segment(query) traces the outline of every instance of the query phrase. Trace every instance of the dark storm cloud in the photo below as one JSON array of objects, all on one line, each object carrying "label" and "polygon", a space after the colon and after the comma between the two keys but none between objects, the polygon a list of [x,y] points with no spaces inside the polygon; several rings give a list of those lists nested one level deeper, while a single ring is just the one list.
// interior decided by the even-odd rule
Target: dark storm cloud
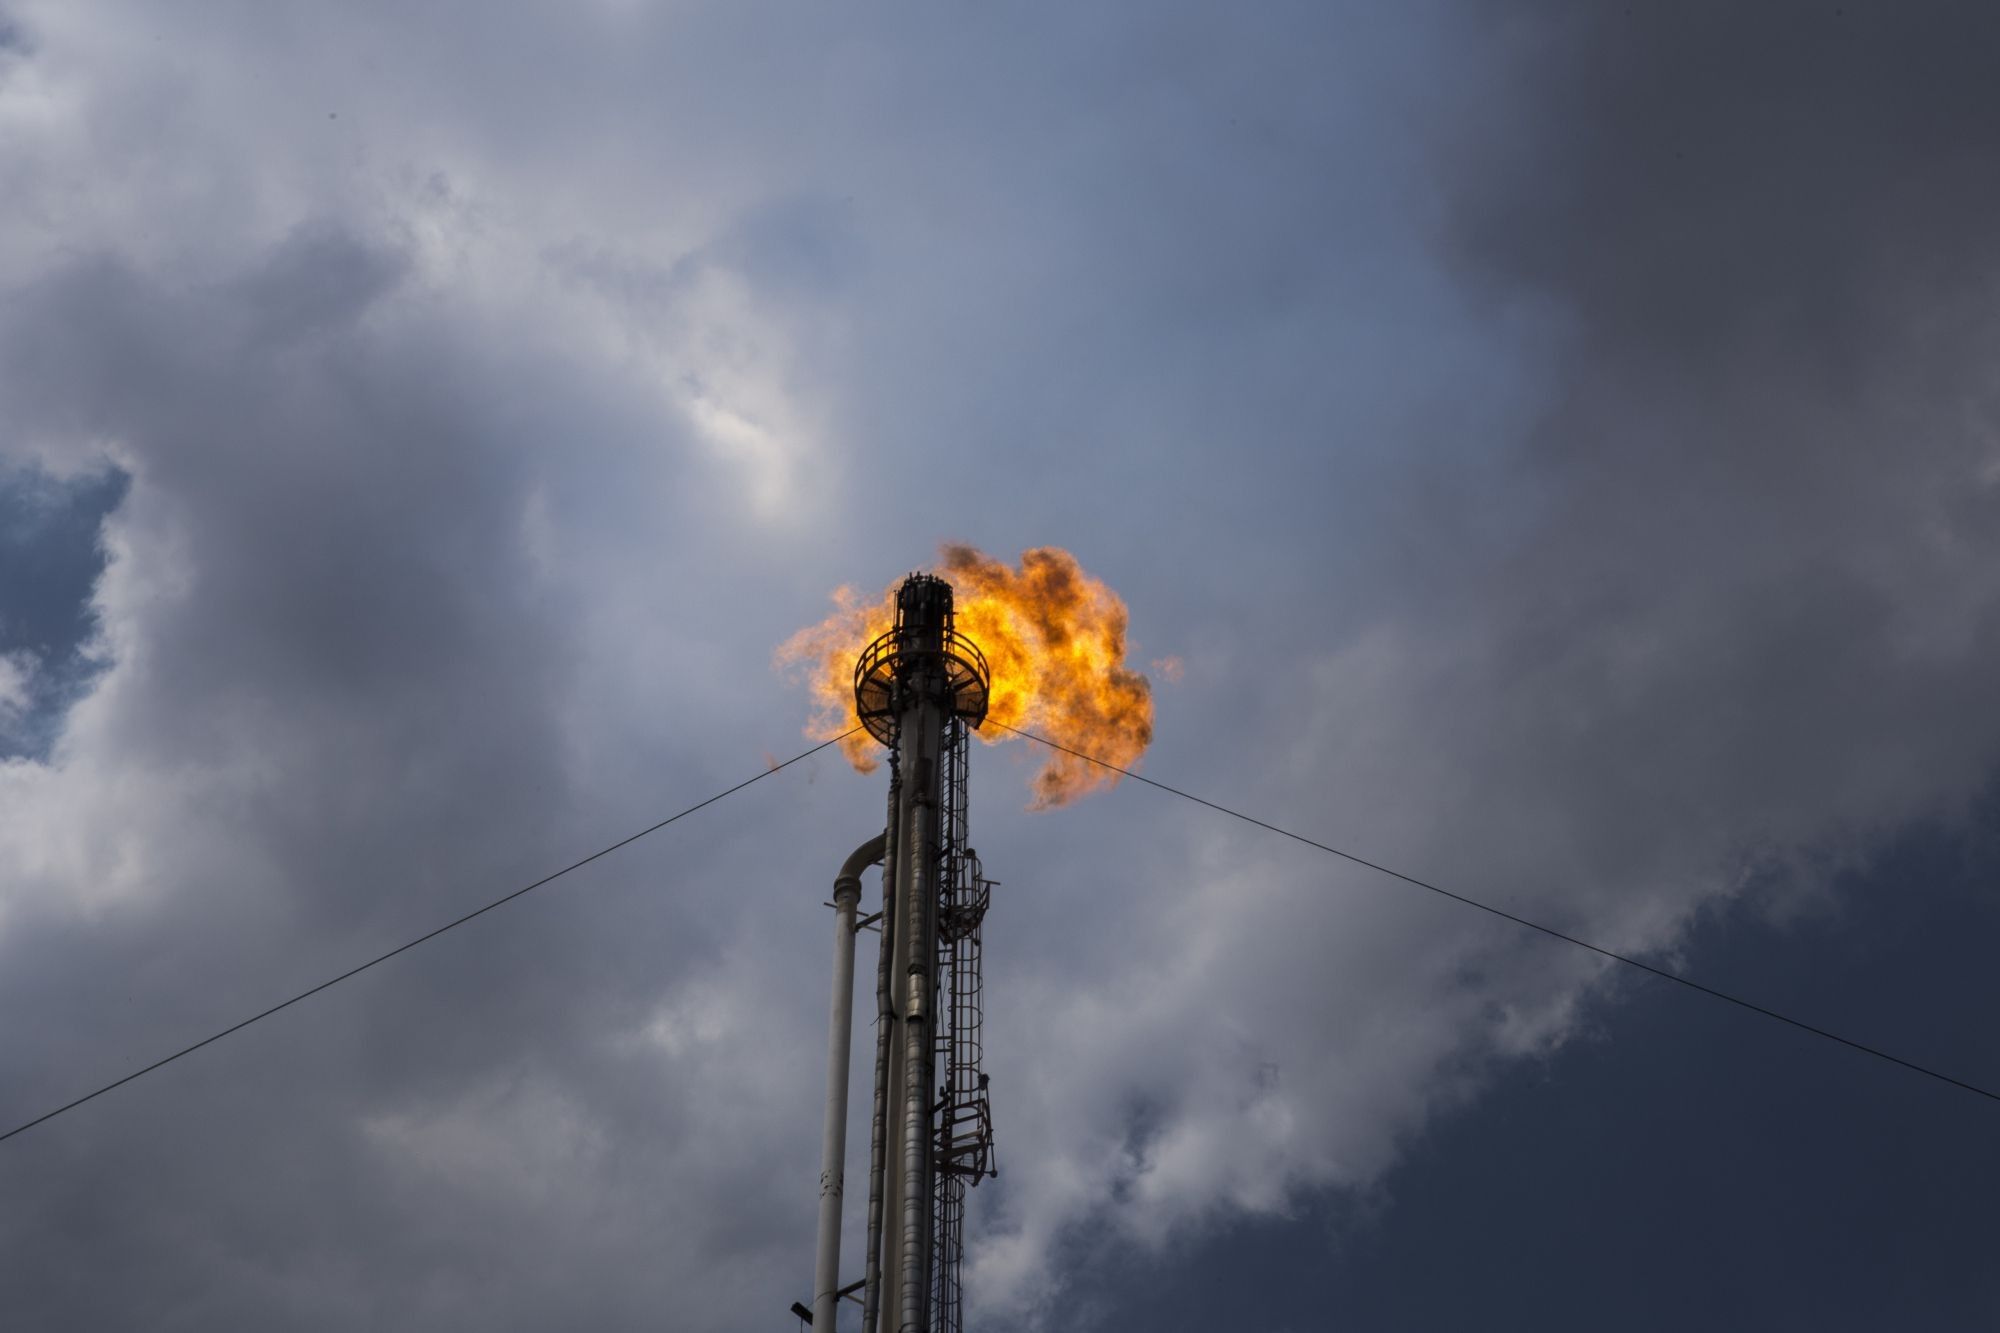
[{"label": "dark storm cloud", "polygon": [[[97,929],[77,932],[56,861],[45,894],[18,897],[8,920],[9,1114],[71,1094],[125,1055],[168,1049],[235,1009],[411,913],[398,899],[425,898],[421,851],[434,827],[495,850],[489,868],[508,865],[535,836],[531,756],[548,746],[547,711],[534,700],[554,666],[523,650],[518,548],[503,495],[522,486],[458,396],[449,364],[420,345],[357,346],[353,323],[393,282],[395,259],[330,233],[284,244],[234,288],[212,291],[155,281],[114,260],[84,261],[16,294],[0,338],[11,427],[20,437],[109,450],[137,475],[109,591],[145,589],[106,648],[120,672],[65,741],[87,860],[112,880],[91,886],[117,908]],[[130,1322],[129,1293],[92,1279],[88,1253],[168,1285],[201,1231],[279,1255],[352,1214],[344,1183],[363,1175],[340,1139],[311,1134],[269,1154],[166,1085],[150,1115],[181,1130],[178,1150],[162,1155],[100,1123],[87,1152],[69,1152],[66,1125],[8,1164],[20,1189],[68,1181],[52,1230],[16,1216],[9,1285],[45,1325]],[[364,1052],[335,1096],[368,1103],[373,1079],[480,1060],[465,1037],[431,1048],[416,1024],[350,1015]],[[266,1048],[268,1063],[237,1085],[245,1101],[283,1117],[313,1065],[287,1070],[282,1048]],[[243,1184],[288,1176],[310,1209],[249,1219]],[[196,1287],[180,1299],[223,1325],[249,1316],[259,1300]],[[51,838],[63,839],[61,811],[24,800]],[[216,816],[198,833],[175,835],[192,802]],[[92,751],[111,734],[122,758],[93,774]],[[327,1311],[329,1323],[365,1316],[366,1300]]]},{"label": "dark storm cloud", "polygon": [[[581,851],[571,800],[558,721],[582,663],[573,617],[536,572],[523,522],[544,476],[531,395],[565,398],[547,360],[497,369],[403,294],[399,253],[329,223],[282,239],[219,284],[166,280],[108,256],[61,265],[16,291],[0,327],[9,431],[72,464],[109,457],[134,478],[104,537],[113,555],[91,602],[106,624],[109,676],[73,713],[51,761],[8,771],[10,826],[23,858],[1,934],[9,1118],[27,1116],[450,916]],[[659,1237],[588,1161],[605,1134],[618,1142],[620,1169],[650,1154],[619,1122],[669,1134],[688,1089],[655,1087],[645,1043],[605,1044],[645,1022],[657,998],[656,971],[700,937],[626,924],[605,936],[529,912],[483,949],[451,950],[283,1033],[244,1035],[240,1056],[148,1084],[45,1127],[3,1164],[13,1189],[48,1206],[8,1210],[6,1282],[26,1320],[43,1327],[127,1326],[166,1300],[191,1324],[347,1327],[405,1319],[444,1329],[485,1322],[490,1291],[425,1273],[471,1272],[567,1207],[580,1227]],[[569,1261],[508,1284],[526,1319],[630,1323],[641,1283],[609,1280],[637,1260],[606,1232],[603,1270]],[[202,1275],[217,1244],[266,1274],[247,1286]],[[539,1176],[504,1124],[535,1141],[552,1132],[567,1145]],[[728,1182],[751,1216],[766,1216],[753,1179]],[[485,1130],[458,1129],[467,1096]]]},{"label": "dark storm cloud", "polygon": [[[1507,62],[1514,112],[1460,129],[1454,161],[1457,237],[1470,260],[1559,297],[1588,328],[1592,355],[1685,377],[1733,365],[1745,377],[1791,368],[1822,387],[1879,367],[1882,352],[1913,336],[1962,332],[1989,304],[1993,223],[2000,214],[2000,179],[1991,168],[1991,146],[2000,132],[2000,96],[1987,76],[2000,45],[2000,20],[1985,6],[1958,3],[1542,6],[1482,25]],[[1795,384],[1771,382],[1768,394],[1783,397]]]},{"label": "dark storm cloud", "polygon": [[[1448,197],[1449,252],[1486,299],[1531,307],[1544,324],[1548,370],[1543,409],[1523,441],[1537,527],[1478,587],[1514,613],[1489,647],[1501,664],[1544,674],[1553,694],[1550,737],[1567,744],[1607,721],[1631,755],[1710,770],[1718,803],[1832,785],[1868,766],[1903,767],[1882,792],[1886,817],[1902,791],[1965,786],[1996,758],[1977,665],[2000,646],[2000,378],[2000,175],[1991,166],[2000,131],[2000,90],[1988,75],[2000,43],[2000,17],[1978,5],[1545,6],[1479,27],[1499,51],[1504,113],[1444,130],[1455,188]],[[1642,713],[1591,712],[1593,698],[1625,688],[1646,703]]]},{"label": "dark storm cloud", "polygon": [[1560,518],[1579,532],[1599,491],[1615,491],[1599,532],[1652,510],[1638,539],[1680,534],[1681,555],[1709,568],[1710,552],[1868,558],[1869,549],[1898,544],[1947,564],[1992,536],[1994,491],[1996,224],[2000,224],[2000,175],[1991,166],[2000,131],[2000,93],[1988,75],[2000,45],[2000,17],[1985,5],[1785,5],[1545,6],[1481,29],[1503,54],[1515,113],[1446,130],[1454,176],[1448,234],[1466,271],[1491,298],[1535,302],[1551,322],[1556,378],[1534,443],[1542,460],[1581,479],[1579,497]]},{"label": "dark storm cloud", "polygon": [[[1398,437],[1412,468],[1375,492],[1394,521],[1362,534],[1371,587],[1298,602],[1332,611],[1316,665],[1312,722],[1289,746],[1290,770],[1329,795],[1288,797],[1327,838],[1623,948],[1671,952],[1701,907],[1742,895],[1762,907],[1831,892],[1829,869],[1865,858],[1913,820],[1958,818],[2000,762],[1990,665],[2000,656],[2000,172],[2000,92],[1989,75],[2000,23],[1979,6],[1552,6],[1466,11],[1452,43],[1476,51],[1456,92],[1423,108],[1441,263],[1468,298],[1467,316],[1511,345],[1520,408],[1453,425],[1478,441],[1443,469],[1418,432]],[[1399,1120],[1409,1126],[1480,1082],[1494,1055],[1534,1055],[1596,1021],[1573,1003],[1587,977],[1544,948],[1411,905],[1412,933],[1312,901],[1252,906],[1242,898],[1201,932],[1223,965],[1281,979],[1320,970],[1315,985],[1277,983],[1290,1013],[1236,997],[1287,1084],[1328,1117],[1303,1137],[1345,1157],[1328,1165],[1300,1144],[1295,1182],[1368,1179],[1369,1115],[1332,1111],[1358,1080],[1329,1056],[1404,983],[1349,951],[1359,930],[1409,967],[1436,967],[1420,1003],[1450,1031]]]},{"label": "dark storm cloud", "polygon": [[[1627,163],[1659,131],[1621,51],[1669,61],[1656,86],[1748,87],[1696,58],[1721,29],[1553,9],[1507,21],[1372,7],[885,14],[517,7],[477,24],[409,11],[92,8],[35,5],[36,56],[0,86],[1,152],[28,205],[0,212],[0,448],[130,473],[93,600],[110,664],[41,764],[1,765],[0,993],[8,1103],[30,1113],[725,786],[787,749],[806,710],[762,669],[838,581],[875,585],[956,537],[1004,554],[1055,541],[1126,597],[1145,654],[1184,657],[1185,679],[1161,691],[1152,772],[1620,945],[1669,950],[1700,904],[1960,798],[2000,749],[1973,697],[1992,653],[1990,430],[1976,304],[1926,306],[1939,268],[1828,262],[1874,233],[1796,207],[1843,171],[1802,112],[1694,167]],[[650,1325],[762,1328],[806,1269],[824,991],[824,874],[881,820],[880,789],[832,765],[794,770],[570,881],[16,1141],[0,1161],[6,1282],[45,1323],[120,1327],[167,1308],[192,1327]],[[990,920],[990,1047],[1008,1174],[981,1193],[972,1260],[982,1319],[1070,1326],[1057,1257],[1076,1226],[1151,1242],[1289,1208],[1302,1189],[1374,1181],[1438,1107],[1468,1106],[1497,1061],[1537,1057],[1588,1022],[1593,970],[1126,789],[1041,820],[1006,798],[1031,757],[1001,746],[977,757],[975,838],[1007,895]],[[1976,230],[1934,216],[1960,186],[1912,143],[1927,242],[1977,273]],[[1847,125],[1889,220],[1894,153]],[[1769,256],[1713,277],[1741,231]],[[1849,77],[1820,54],[1809,88]],[[1732,140],[1705,102],[1686,119]]]}]

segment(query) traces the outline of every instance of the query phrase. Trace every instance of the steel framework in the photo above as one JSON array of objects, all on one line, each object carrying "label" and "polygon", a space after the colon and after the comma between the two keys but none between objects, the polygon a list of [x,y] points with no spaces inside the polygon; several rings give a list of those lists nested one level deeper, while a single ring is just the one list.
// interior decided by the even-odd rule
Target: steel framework
[{"label": "steel framework", "polygon": [[966,1190],[994,1172],[994,1144],[987,1075],[982,1071],[982,922],[990,902],[992,883],[983,876],[978,856],[967,844],[967,728],[956,718],[947,727],[943,748],[944,766],[937,916],[939,997],[936,1064],[944,1076],[933,1115],[935,1179],[932,1330],[936,1333],[963,1333],[962,1271]]},{"label": "steel framework", "polygon": [[[952,587],[936,577],[913,573],[898,590],[894,627],[862,651],[854,673],[856,711],[872,736],[890,748],[889,811],[884,833],[859,847],[836,878],[835,974],[813,1308],[805,1316],[830,1332],[841,1297],[860,1287],[863,1333],[962,1333],[966,1191],[994,1172],[993,1128],[982,1058],[982,925],[992,888],[967,840],[969,732],[985,719],[992,677],[978,646],[956,633]],[[882,911],[869,919],[882,932],[877,974],[877,1054],[871,1122],[866,1260],[861,1283],[841,1287],[838,1280],[853,943],[861,870],[878,859],[884,867]]]}]

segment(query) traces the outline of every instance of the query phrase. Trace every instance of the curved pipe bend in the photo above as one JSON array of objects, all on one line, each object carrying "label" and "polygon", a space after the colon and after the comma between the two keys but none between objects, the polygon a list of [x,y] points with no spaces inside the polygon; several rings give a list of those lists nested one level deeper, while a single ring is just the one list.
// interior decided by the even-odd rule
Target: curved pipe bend
[{"label": "curved pipe bend", "polygon": [[834,894],[836,901],[844,889],[851,889],[858,897],[860,890],[860,877],[863,871],[882,861],[886,844],[886,833],[879,833],[856,849],[841,866],[834,883]]}]

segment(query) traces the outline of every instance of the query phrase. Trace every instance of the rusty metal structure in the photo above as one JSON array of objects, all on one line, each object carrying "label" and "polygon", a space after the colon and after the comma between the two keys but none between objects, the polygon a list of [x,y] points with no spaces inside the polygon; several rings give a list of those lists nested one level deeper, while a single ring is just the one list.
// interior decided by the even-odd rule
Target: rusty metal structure
[{"label": "rusty metal structure", "polygon": [[[859,1298],[863,1333],[963,1333],[962,1268],[967,1190],[995,1172],[993,1126],[982,1056],[982,924],[993,889],[968,841],[968,736],[985,718],[992,677],[980,650],[955,630],[951,585],[933,576],[913,573],[898,590],[894,627],[862,651],[855,672],[856,712],[872,736],[891,750],[887,826],[850,855],[835,880],[835,958],[813,1307],[792,1307],[822,1333],[835,1329],[840,1300]],[[880,932],[876,995],[876,1049],[864,1271],[859,1281],[840,1283],[840,1232],[852,1026],[854,942],[859,929],[873,924]],[[878,861],[883,866],[881,910],[865,920],[858,917],[861,872]]]}]

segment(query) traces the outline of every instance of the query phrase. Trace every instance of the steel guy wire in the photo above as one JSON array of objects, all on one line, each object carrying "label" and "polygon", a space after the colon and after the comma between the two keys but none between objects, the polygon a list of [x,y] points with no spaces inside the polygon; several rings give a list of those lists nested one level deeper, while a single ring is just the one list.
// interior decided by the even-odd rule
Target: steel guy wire
[{"label": "steel guy wire", "polygon": [[861,728],[856,726],[680,811],[530,883],[274,1005],[0,1134],[0,1141],[5,1141],[233,1034],[462,925],[728,797],[845,739]]},{"label": "steel guy wire", "polygon": [[1699,993],[1999,1103],[1999,1093],[1643,961],[1316,840],[1191,793],[1029,731],[988,719],[989,724],[1112,772],[1366,868]]}]

